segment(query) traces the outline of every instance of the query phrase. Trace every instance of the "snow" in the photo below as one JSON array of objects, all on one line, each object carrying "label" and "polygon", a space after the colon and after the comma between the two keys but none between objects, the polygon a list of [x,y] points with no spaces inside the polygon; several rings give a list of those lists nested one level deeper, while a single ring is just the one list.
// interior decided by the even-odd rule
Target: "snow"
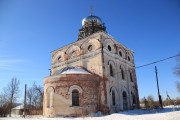
[{"label": "snow", "polygon": [[90,73],[81,68],[77,67],[72,67],[74,68],[68,69],[66,70],[61,73],[62,74],[90,74]]},{"label": "snow", "polygon": [[23,120],[73,120],[71,119],[76,120],[180,120],[180,106],[177,107],[169,106],[167,107],[166,107],[162,110],[160,109],[154,110],[141,110],[139,109],[135,110],[131,110],[123,112],[116,113],[109,115],[97,117],[90,117],[92,116],[86,117],[65,117],[67,118],[62,117],[50,118],[46,118],[42,116],[27,116],[26,118],[18,117],[4,118],[0,118],[0,120],[14,120],[18,119]]}]

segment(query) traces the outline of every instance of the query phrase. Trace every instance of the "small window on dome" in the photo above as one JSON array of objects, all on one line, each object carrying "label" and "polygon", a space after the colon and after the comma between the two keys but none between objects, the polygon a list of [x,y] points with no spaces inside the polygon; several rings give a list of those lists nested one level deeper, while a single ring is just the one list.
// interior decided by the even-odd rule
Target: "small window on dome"
[{"label": "small window on dome", "polygon": [[130,57],[128,55],[128,61],[130,61]]},{"label": "small window on dome", "polygon": [[119,54],[122,58],[122,53],[123,52],[119,51]]},{"label": "small window on dome", "polygon": [[58,59],[59,63],[61,60],[61,56],[59,56]]},{"label": "small window on dome", "polygon": [[92,51],[92,45],[89,45],[88,47],[88,51]]},{"label": "small window on dome", "polygon": [[74,50],[71,54],[71,58],[75,58],[76,56],[76,52]]},{"label": "small window on dome", "polygon": [[111,47],[112,46],[108,45],[108,50],[111,51]]}]

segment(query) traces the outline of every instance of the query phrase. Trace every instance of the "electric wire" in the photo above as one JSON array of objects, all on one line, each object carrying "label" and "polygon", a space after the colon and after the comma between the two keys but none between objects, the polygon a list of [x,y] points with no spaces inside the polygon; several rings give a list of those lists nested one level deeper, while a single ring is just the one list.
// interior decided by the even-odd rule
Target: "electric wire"
[{"label": "electric wire", "polygon": [[151,65],[157,63],[170,59],[174,58],[178,56],[180,56],[180,54],[177,54],[177,55],[169,57],[155,61],[150,63],[146,64],[136,67],[136,68],[140,68]]}]

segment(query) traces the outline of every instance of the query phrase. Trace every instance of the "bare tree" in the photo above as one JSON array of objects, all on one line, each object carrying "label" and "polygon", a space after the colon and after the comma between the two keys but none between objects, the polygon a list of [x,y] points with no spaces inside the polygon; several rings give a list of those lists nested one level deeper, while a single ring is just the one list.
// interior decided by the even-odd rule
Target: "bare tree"
[{"label": "bare tree", "polygon": [[176,65],[174,71],[174,72],[180,79],[180,53],[179,53],[176,59]]},{"label": "bare tree", "polygon": [[177,88],[179,93],[180,93],[180,82],[177,82],[176,85]]},{"label": "bare tree", "polygon": [[155,105],[154,99],[152,95],[150,95],[147,97],[148,105],[149,103],[149,108],[152,109],[156,106]]},{"label": "bare tree", "polygon": [[[176,60],[176,65],[174,71],[175,75],[177,75],[180,79],[180,53],[179,53]],[[176,86],[179,92],[180,92],[180,84],[179,80],[176,84]]]},{"label": "bare tree", "polygon": [[42,86],[38,85],[37,86],[35,82],[34,81],[33,87],[34,93],[35,95],[32,100],[34,100],[32,102],[35,107],[36,105],[36,110],[40,110],[42,112],[43,105],[43,101],[44,89]]},{"label": "bare tree", "polygon": [[0,96],[0,107],[4,106],[4,103],[5,105],[7,100],[5,94],[3,93],[1,93]]},{"label": "bare tree", "polygon": [[32,100],[35,95],[34,96],[34,91],[32,87],[28,89],[27,92],[27,99],[29,107],[30,110],[32,107]]},{"label": "bare tree", "polygon": [[146,98],[144,97],[142,100],[143,105],[144,103],[144,108],[147,109],[151,108],[150,107]]},{"label": "bare tree", "polygon": [[43,98],[43,87],[39,85],[38,85],[34,82],[32,86],[33,87],[30,87],[27,91],[27,99],[29,106],[29,113],[32,115],[42,114]]},{"label": "bare tree", "polygon": [[[33,88],[36,92],[36,94],[40,97],[38,103],[39,101],[39,106],[42,110],[43,100],[43,93],[44,95],[43,87],[39,85],[40,86],[36,85],[36,83],[34,81]],[[37,104],[37,101],[36,102]]]},{"label": "bare tree", "polygon": [[6,85],[8,86],[4,88],[4,93],[6,96],[7,101],[9,104],[9,116],[11,116],[11,110],[13,106],[13,105],[16,101],[18,97],[19,90],[19,86],[20,84],[19,80],[16,79],[18,78],[12,78],[8,85]]}]

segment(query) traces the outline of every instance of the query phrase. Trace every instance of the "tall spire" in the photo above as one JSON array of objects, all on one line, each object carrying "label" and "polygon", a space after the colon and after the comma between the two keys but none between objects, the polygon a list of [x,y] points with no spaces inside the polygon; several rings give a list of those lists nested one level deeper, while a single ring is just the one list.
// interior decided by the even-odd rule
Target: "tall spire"
[{"label": "tall spire", "polygon": [[92,16],[92,4],[90,7],[90,16]]}]

